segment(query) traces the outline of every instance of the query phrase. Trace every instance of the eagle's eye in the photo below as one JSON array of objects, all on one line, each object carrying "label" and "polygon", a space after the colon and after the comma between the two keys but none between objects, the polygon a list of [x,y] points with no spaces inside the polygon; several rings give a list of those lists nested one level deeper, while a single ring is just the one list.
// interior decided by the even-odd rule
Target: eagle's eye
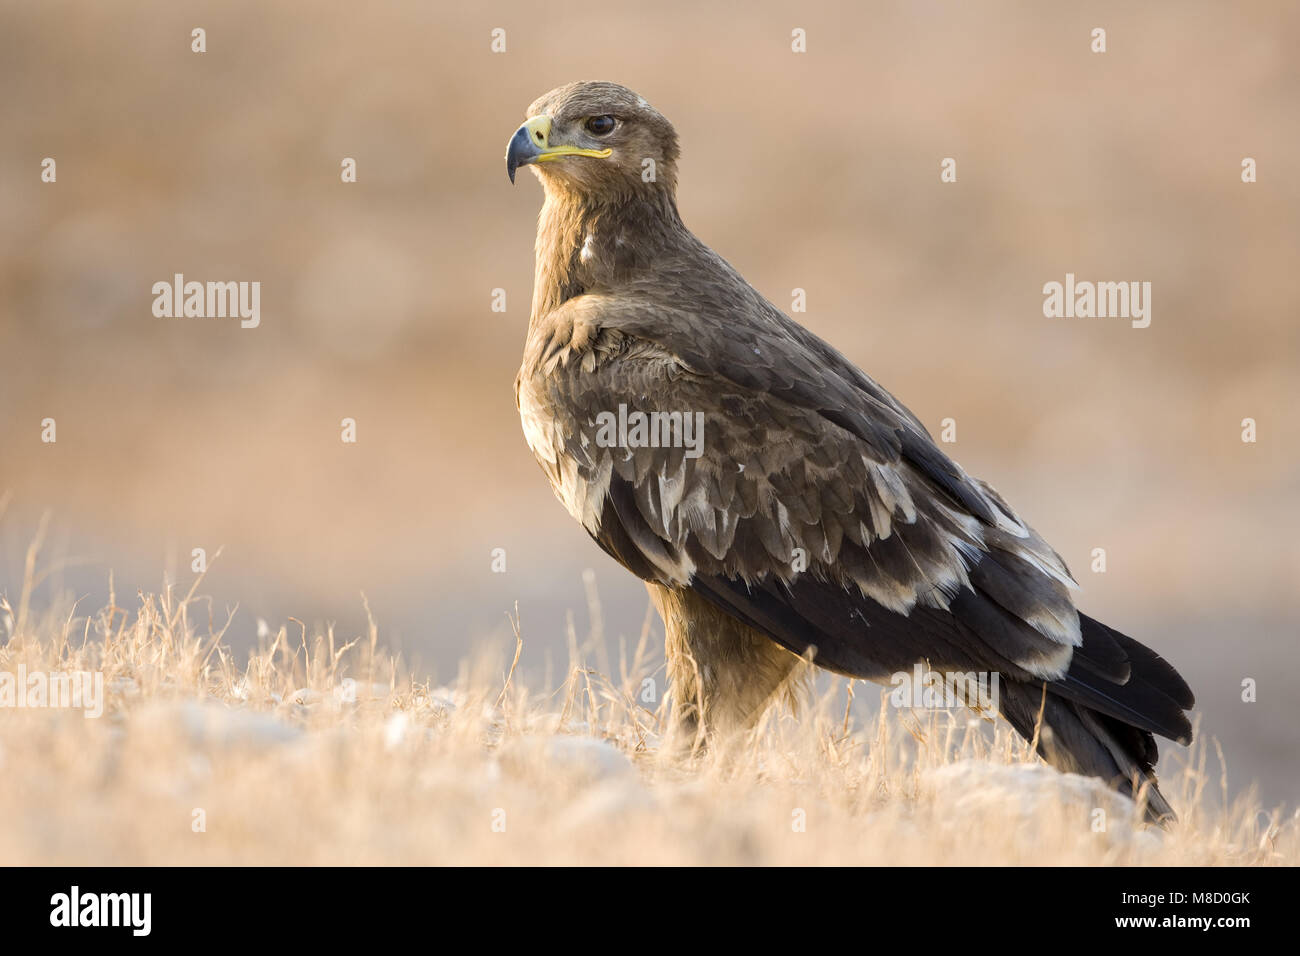
[{"label": "eagle's eye", "polygon": [[606,135],[613,131],[616,125],[616,121],[613,116],[606,114],[589,117],[586,121],[585,126],[586,130],[594,135],[599,136]]}]

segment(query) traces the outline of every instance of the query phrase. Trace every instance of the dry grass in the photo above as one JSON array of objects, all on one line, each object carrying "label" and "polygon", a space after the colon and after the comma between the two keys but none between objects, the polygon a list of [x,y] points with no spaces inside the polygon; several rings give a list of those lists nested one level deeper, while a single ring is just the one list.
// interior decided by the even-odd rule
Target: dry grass
[{"label": "dry grass", "polygon": [[[295,622],[266,636],[245,661],[231,653],[207,601],[170,590],[83,616],[65,604],[32,610],[33,561],[18,600],[0,602],[0,671],[98,671],[104,674],[106,707],[100,720],[74,710],[30,709],[0,711],[0,859],[9,864],[1120,864],[1285,864],[1297,861],[1297,815],[1259,807],[1251,795],[1226,803],[1227,777],[1213,770],[1204,743],[1187,753],[1168,747],[1162,784],[1184,821],[1167,834],[1136,824],[1130,805],[1088,781],[1047,770],[1003,724],[990,731],[964,713],[895,711],[886,706],[862,719],[846,703],[844,682],[824,691],[799,719],[776,714],[738,751],[683,760],[658,752],[663,712],[638,703],[642,679],[652,675],[646,638],[631,655],[622,648],[617,677],[584,666],[583,657],[602,657],[572,638],[569,673],[553,694],[530,690],[508,660],[465,665],[453,686],[435,688],[405,674],[400,662],[381,652],[377,629],[345,643]],[[1107,813],[1105,830],[1093,829],[1099,806]],[[858,703],[877,690],[857,683]],[[195,810],[203,810],[205,827],[195,832]]]}]

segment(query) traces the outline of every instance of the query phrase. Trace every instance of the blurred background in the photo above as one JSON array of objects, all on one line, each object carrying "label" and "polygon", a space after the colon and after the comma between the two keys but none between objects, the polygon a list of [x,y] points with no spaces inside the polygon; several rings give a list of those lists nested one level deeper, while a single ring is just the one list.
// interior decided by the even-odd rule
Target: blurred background
[{"label": "blurred background", "polygon": [[[648,604],[642,586],[600,552],[555,500],[522,439],[512,392],[528,317],[539,185],[527,174],[511,189],[502,166],[505,143],[534,97],[573,79],[612,79],[636,89],[676,124],[683,143],[678,202],[688,225],[785,310],[796,286],[808,292],[804,322],[888,387],[937,434],[944,417],[958,422],[953,457],[991,483],[1060,550],[1082,585],[1081,607],[1170,657],[1196,689],[1203,731],[1222,740],[1234,790],[1258,779],[1265,801],[1296,803],[1300,740],[1296,598],[1300,567],[1300,291],[1294,277],[1300,257],[1300,8],[1291,3],[1094,3],[1085,10],[1036,3],[704,4],[325,2],[3,2],[0,6],[0,490],[0,590],[16,597],[27,547],[49,513],[41,602],[69,589],[95,608],[113,574],[119,598],[191,580],[190,549],[223,550],[202,586],[219,611],[238,607],[227,639],[248,647],[261,620],[334,621],[345,636],[364,628],[364,592],[386,642],[426,672],[448,676],[472,647],[513,639],[507,615],[520,612],[526,670],[563,650],[569,613],[588,631],[584,570],[593,569],[608,637],[639,635]],[[1042,286],[1070,272],[1082,279],[1152,282],[1152,325],[1139,331],[1122,319],[1045,319]],[[261,281],[261,324],[153,317],[151,286],[180,272],[188,279]],[[343,417],[357,420],[358,444],[339,441]],[[339,182],[342,158],[357,159],[357,183]],[[957,183],[939,182],[942,158],[957,159]],[[1090,52],[1092,28],[1106,28],[1108,52]],[[1258,161],[1258,183],[1241,183],[1241,160]],[[1244,417],[1258,421],[1258,443],[1240,441]],[[40,182],[43,158],[57,160],[57,183]],[[45,417],[57,420],[57,444],[40,442]],[[207,30],[207,52],[190,52],[193,28]],[[807,53],[791,53],[792,29],[807,31]],[[1107,573],[1089,571],[1096,547],[1107,549]],[[1241,702],[1243,679],[1258,681],[1258,702]],[[491,52],[492,29],[505,29],[506,53]],[[492,549],[505,549],[506,573],[492,572]],[[495,288],[506,289],[507,311],[491,311]]]}]

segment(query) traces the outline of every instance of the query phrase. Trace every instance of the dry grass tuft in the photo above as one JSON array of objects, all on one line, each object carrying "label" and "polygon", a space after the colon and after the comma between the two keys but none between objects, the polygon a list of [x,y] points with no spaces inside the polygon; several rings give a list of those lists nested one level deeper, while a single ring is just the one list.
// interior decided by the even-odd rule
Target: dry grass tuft
[{"label": "dry grass tuft", "polygon": [[30,573],[16,606],[0,601],[0,672],[102,672],[106,707],[98,720],[71,709],[0,710],[0,858],[9,864],[1091,864],[1147,865],[1294,864],[1297,860],[1297,814],[1261,808],[1251,793],[1228,803],[1226,775],[1213,771],[1205,743],[1186,753],[1167,746],[1162,786],[1184,819],[1172,833],[1142,827],[1129,804],[1087,779],[1059,775],[1041,764],[1003,724],[990,729],[964,713],[895,711],[882,701],[880,712],[861,719],[842,680],[821,693],[799,718],[773,714],[743,747],[684,760],[659,753],[664,706],[650,710],[638,700],[644,678],[653,677],[648,629],[633,654],[621,653],[616,676],[585,666],[586,656],[602,657],[572,638],[568,672],[557,691],[538,694],[508,660],[467,663],[450,687],[421,683],[380,650],[377,629],[346,643],[296,622],[267,635],[244,661],[223,644],[225,624],[196,593],[141,595],[133,608],[110,605],[85,617],[66,605],[33,611]]}]

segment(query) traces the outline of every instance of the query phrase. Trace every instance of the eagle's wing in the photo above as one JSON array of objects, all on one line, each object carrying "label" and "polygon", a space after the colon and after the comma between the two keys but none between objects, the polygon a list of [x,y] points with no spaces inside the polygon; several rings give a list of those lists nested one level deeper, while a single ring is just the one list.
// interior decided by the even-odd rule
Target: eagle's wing
[{"label": "eagle's wing", "polygon": [[[1015,680],[1051,680],[1054,692],[1150,731],[1181,739],[1191,734],[1178,699],[1129,677],[1136,643],[1078,614],[1069,593],[1073,582],[1061,558],[986,485],[968,476],[938,448],[912,414],[829,346],[767,306],[762,319],[728,326],[666,309],[662,301],[596,294],[571,299],[537,330],[518,388],[528,439],[562,500],[604,549],[642,579],[689,588],[798,654],[813,648],[817,665],[854,676],[881,679],[925,659],[938,669],[998,671]],[[684,447],[607,447],[598,441],[600,415],[617,415],[620,404],[630,412],[702,415],[699,457]]]}]

